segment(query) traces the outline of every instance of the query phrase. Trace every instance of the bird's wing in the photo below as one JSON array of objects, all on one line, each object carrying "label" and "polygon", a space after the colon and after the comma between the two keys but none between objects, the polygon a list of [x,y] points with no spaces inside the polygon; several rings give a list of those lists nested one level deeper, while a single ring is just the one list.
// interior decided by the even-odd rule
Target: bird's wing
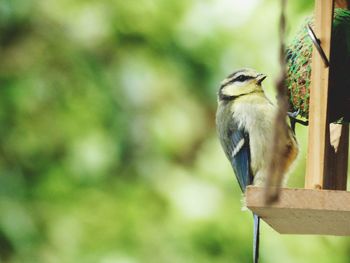
[{"label": "bird's wing", "polygon": [[249,138],[249,134],[242,129],[235,126],[235,129],[231,129],[230,132],[229,137],[231,141],[229,145],[230,145],[228,154],[230,157],[230,161],[241,189],[244,193],[247,186],[252,183],[252,175],[250,167],[250,153]]}]

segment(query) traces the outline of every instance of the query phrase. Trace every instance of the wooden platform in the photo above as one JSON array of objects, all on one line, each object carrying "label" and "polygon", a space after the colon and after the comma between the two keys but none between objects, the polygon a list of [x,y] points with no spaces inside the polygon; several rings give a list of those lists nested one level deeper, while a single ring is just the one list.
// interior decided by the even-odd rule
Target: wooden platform
[{"label": "wooden platform", "polygon": [[281,189],[281,193],[280,200],[271,206],[266,206],[264,202],[264,188],[249,186],[246,193],[246,204],[249,209],[260,216],[265,222],[278,232],[282,234],[312,234],[325,235],[350,236],[350,192],[345,191],[323,190],[297,189],[291,189],[287,188]]}]

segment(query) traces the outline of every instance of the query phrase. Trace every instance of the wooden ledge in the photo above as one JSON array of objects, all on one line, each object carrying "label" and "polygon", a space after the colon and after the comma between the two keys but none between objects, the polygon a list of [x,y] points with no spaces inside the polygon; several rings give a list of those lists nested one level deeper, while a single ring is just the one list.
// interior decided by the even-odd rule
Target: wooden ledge
[{"label": "wooden ledge", "polygon": [[249,186],[246,192],[246,204],[249,209],[258,215],[269,225],[278,232],[282,234],[310,234],[325,235],[350,236],[350,192],[345,191],[325,190],[295,189],[282,188],[279,201],[268,207],[264,201],[264,188]]}]

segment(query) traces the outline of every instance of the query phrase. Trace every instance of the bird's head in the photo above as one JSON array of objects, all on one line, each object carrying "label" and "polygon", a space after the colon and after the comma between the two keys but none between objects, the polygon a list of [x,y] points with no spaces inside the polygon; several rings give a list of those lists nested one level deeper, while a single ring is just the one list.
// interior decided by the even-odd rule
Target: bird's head
[{"label": "bird's head", "polygon": [[228,76],[227,78],[222,81],[218,94],[218,100],[223,101],[232,100],[240,96],[248,94],[255,92],[263,92],[261,84],[266,77],[266,75],[259,73],[252,69],[241,69],[236,71]]}]

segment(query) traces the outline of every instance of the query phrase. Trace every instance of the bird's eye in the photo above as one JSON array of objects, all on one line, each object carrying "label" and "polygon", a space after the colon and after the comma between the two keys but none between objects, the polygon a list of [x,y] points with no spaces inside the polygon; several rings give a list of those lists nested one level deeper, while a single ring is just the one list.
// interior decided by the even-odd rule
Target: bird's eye
[{"label": "bird's eye", "polygon": [[236,81],[242,82],[250,78],[249,76],[242,75],[238,76],[235,80]]}]

